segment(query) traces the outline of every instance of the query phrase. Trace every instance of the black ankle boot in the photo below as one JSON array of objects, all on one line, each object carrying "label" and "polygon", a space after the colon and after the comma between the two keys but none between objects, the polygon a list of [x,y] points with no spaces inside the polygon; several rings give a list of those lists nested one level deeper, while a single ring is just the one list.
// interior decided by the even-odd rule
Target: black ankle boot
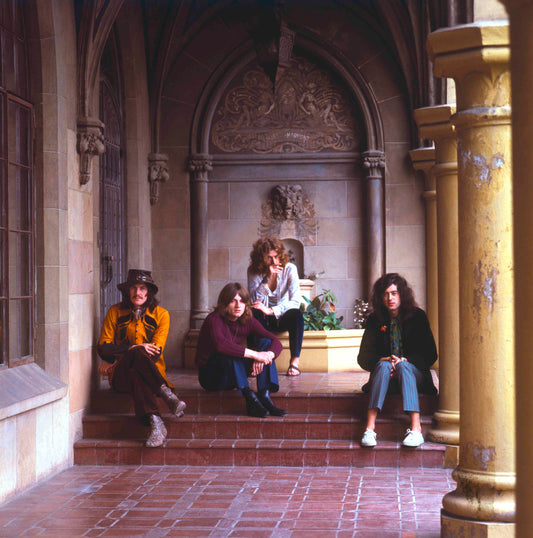
[{"label": "black ankle boot", "polygon": [[269,391],[266,388],[258,392],[258,399],[261,403],[268,411],[270,415],[277,416],[283,416],[288,412],[275,406],[273,402],[270,397]]},{"label": "black ankle boot", "polygon": [[246,407],[248,416],[260,417],[264,417],[269,414],[268,410],[265,408],[259,400],[255,392],[253,392],[249,387],[245,387],[242,389],[242,393],[246,401]]}]

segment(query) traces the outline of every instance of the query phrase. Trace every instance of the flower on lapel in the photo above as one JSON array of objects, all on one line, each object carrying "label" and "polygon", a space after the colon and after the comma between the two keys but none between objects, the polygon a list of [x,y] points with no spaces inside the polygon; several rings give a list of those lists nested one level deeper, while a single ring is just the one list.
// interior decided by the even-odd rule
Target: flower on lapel
[{"label": "flower on lapel", "polygon": [[380,329],[381,330],[379,331],[386,332],[387,328],[386,324],[385,326],[384,324]]}]

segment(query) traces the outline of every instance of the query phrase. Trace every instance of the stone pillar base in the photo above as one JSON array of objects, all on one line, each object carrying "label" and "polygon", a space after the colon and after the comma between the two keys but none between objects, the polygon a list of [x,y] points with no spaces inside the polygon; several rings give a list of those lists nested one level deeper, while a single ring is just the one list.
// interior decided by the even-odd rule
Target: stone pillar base
[{"label": "stone pillar base", "polygon": [[444,456],[444,460],[443,467],[449,469],[454,469],[458,466],[459,462],[459,445],[446,445],[446,448]]},{"label": "stone pillar base", "polygon": [[515,523],[501,523],[462,519],[453,516],[441,509],[441,538],[456,538],[460,536],[467,536],[470,538],[515,538]]}]

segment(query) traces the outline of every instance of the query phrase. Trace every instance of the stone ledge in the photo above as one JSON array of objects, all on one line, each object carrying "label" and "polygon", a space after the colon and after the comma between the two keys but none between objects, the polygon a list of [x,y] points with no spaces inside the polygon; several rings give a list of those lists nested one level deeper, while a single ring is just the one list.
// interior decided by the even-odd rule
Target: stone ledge
[{"label": "stone ledge", "polygon": [[60,399],[67,394],[67,385],[44,371],[34,363],[24,365],[0,371],[0,420],[26,412]]}]

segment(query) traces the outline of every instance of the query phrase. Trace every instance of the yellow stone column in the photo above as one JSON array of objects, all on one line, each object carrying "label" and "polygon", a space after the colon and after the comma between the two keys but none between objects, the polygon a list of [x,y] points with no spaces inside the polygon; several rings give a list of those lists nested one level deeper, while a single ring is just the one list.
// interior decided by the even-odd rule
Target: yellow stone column
[{"label": "yellow stone column", "polygon": [[458,213],[457,145],[455,129],[450,120],[456,106],[442,105],[415,110],[414,114],[421,138],[434,140],[435,146],[435,163],[431,172],[436,181],[437,223],[438,274],[439,364],[439,408],[434,417],[435,424],[428,436],[429,440],[447,445],[445,456],[445,466],[450,468],[458,465],[459,449],[459,286]]},{"label": "yellow stone column", "polygon": [[431,170],[435,162],[435,152],[434,148],[420,148],[410,151],[410,154],[414,169],[423,173],[424,179],[424,190],[423,197],[425,201],[426,215],[426,307],[428,317],[436,342],[438,350],[438,304],[437,281],[437,223],[436,202],[435,179],[432,174]]},{"label": "yellow stone column", "polygon": [[457,133],[458,155],[459,261],[460,379],[460,445],[459,464],[453,475],[458,487],[443,498],[442,536],[508,536],[514,534],[515,492],[514,312],[512,225],[511,113],[510,102],[509,43],[508,24],[495,23],[473,24],[438,30],[428,37],[428,49],[434,64],[434,75],[454,78],[457,92],[457,113],[451,118]]},{"label": "yellow stone column", "polygon": [[533,45],[531,40],[533,25],[533,0],[505,0],[509,15],[511,35],[511,47],[512,105],[515,112],[513,119],[513,166],[515,171],[513,180],[514,218],[515,275],[516,351],[516,375],[517,481],[517,500],[516,533],[518,537],[533,536],[533,511],[530,506],[533,495],[533,422],[531,415],[533,376],[532,330],[533,324],[533,282],[532,277],[533,255],[533,242],[531,238],[533,227],[533,183],[531,175],[533,168],[533,152],[530,144],[533,139],[533,100],[531,96],[533,85]]}]

